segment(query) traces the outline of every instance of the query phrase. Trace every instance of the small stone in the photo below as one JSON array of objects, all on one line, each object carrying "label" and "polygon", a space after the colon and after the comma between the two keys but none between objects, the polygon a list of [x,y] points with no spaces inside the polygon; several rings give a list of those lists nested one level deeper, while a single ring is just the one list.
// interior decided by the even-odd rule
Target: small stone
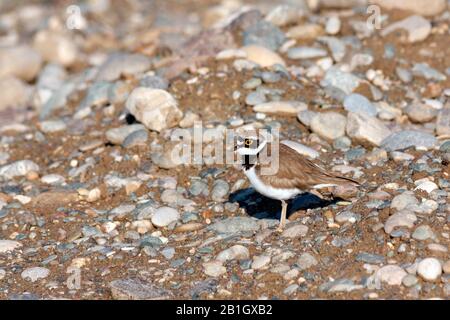
[{"label": "small stone", "polygon": [[246,232],[250,232],[259,231],[260,227],[256,220],[252,218],[248,217],[231,217],[225,219],[221,221],[216,222],[208,227],[211,229],[219,233],[227,233]]},{"label": "small stone", "polygon": [[437,143],[437,139],[432,135],[424,132],[419,131],[407,130],[396,132],[390,135],[382,141],[381,146],[388,151],[393,151],[406,149],[410,147],[413,147],[421,149],[431,149]]},{"label": "small stone", "polygon": [[313,59],[327,56],[327,51],[323,49],[319,48],[311,47],[295,47],[289,49],[287,54],[289,58],[294,60],[305,59]]},{"label": "small stone", "polygon": [[396,70],[396,74],[402,82],[407,83],[408,83],[412,82],[413,78],[413,77],[412,73],[408,70],[400,67],[396,67],[395,72]]},{"label": "small stone", "polygon": [[38,280],[46,278],[50,274],[50,270],[46,268],[38,267],[31,267],[33,268],[28,268],[24,270],[21,274],[21,277],[25,280],[33,282],[39,281]]},{"label": "small stone", "polygon": [[418,279],[416,276],[408,274],[402,280],[402,284],[407,287],[411,287],[417,284],[419,280]]},{"label": "small stone", "polygon": [[417,185],[418,186],[414,189],[417,190],[422,190],[428,193],[430,193],[435,190],[439,189],[439,188],[434,182],[430,181],[424,181]]},{"label": "small stone", "polygon": [[42,132],[47,133],[52,133],[66,130],[67,126],[63,121],[59,120],[54,120],[56,121],[46,121],[40,122],[39,126]]},{"label": "small stone", "polygon": [[364,96],[360,94],[354,93],[349,95],[345,98],[345,99],[343,103],[344,107],[347,111],[365,116],[369,116],[374,117],[377,115],[377,110],[373,104]]},{"label": "small stone", "polygon": [[437,116],[436,123],[436,131],[437,135],[450,135],[450,103],[447,103],[439,112]]},{"label": "small stone", "polygon": [[307,234],[308,230],[308,227],[304,225],[300,224],[299,224],[289,227],[282,232],[281,237],[286,238],[291,238],[291,239],[303,237]]},{"label": "small stone", "polygon": [[263,20],[252,25],[244,30],[243,35],[243,45],[246,46],[252,45],[256,45],[268,48],[269,50],[276,51],[281,45],[285,39],[284,33],[280,29],[269,22]]},{"label": "small stone", "polygon": [[171,94],[164,90],[139,87],[132,91],[126,102],[126,106],[128,110],[136,119],[144,124],[148,129],[160,132],[161,130],[175,126],[179,123],[183,116],[182,112],[178,107],[177,101],[175,99]]},{"label": "small stone", "polygon": [[443,268],[444,273],[449,274],[450,274],[450,260],[448,260],[444,263]]},{"label": "small stone", "polygon": [[109,287],[111,291],[112,297],[117,300],[158,300],[167,299],[171,296],[170,292],[164,289],[157,287],[151,283],[142,280],[135,278],[137,279],[123,279],[115,280],[109,283]]},{"label": "small stone", "polygon": [[167,90],[169,86],[169,82],[165,79],[158,76],[145,76],[140,80],[139,85],[141,87],[145,87],[149,88]]},{"label": "small stone", "polygon": [[131,133],[125,138],[122,144],[123,148],[131,148],[136,146],[145,145],[146,145],[147,142],[149,137],[148,131],[144,129],[140,130],[138,130]]},{"label": "small stone", "polygon": [[333,16],[329,18],[326,23],[325,30],[327,34],[334,35],[338,34],[341,28],[341,21],[338,16]]},{"label": "small stone", "polygon": [[365,263],[374,264],[380,264],[384,263],[385,259],[382,255],[374,254],[363,252],[361,253],[359,253],[356,257],[356,261],[365,262]]},{"label": "small stone", "polygon": [[348,136],[358,141],[363,142],[369,143],[376,146],[380,146],[380,145],[391,133],[390,129],[382,122],[376,118],[368,115],[350,112],[347,118],[346,131]]},{"label": "small stone", "polygon": [[134,132],[142,130],[146,130],[144,126],[141,124],[134,124],[130,125],[127,125],[116,128],[110,129],[106,132],[106,139],[113,144],[117,144],[119,145],[123,143],[127,136]]},{"label": "small stone", "polygon": [[216,258],[218,261],[225,262],[232,260],[240,260],[249,259],[250,255],[249,250],[245,247],[241,245],[235,245],[231,247],[220,252]]},{"label": "small stone", "polygon": [[8,108],[17,108],[24,107],[30,102],[32,90],[31,87],[21,80],[13,76],[6,76],[0,79],[0,92],[2,92],[2,95],[0,99],[0,112]]},{"label": "small stone", "polygon": [[222,262],[218,261],[209,261],[211,262],[207,262],[203,263],[204,273],[209,276],[214,277],[218,277],[226,273],[226,269],[222,264]]},{"label": "small stone", "polygon": [[379,280],[380,281],[392,286],[398,286],[402,284],[402,282],[403,278],[407,275],[406,271],[400,267],[396,265],[386,265],[379,269],[375,274],[375,278]]},{"label": "small stone", "polygon": [[224,201],[226,196],[228,195],[230,188],[229,184],[225,181],[221,179],[214,181],[213,187],[211,193],[211,197],[213,201],[219,202]]},{"label": "small stone", "polygon": [[387,27],[382,30],[380,34],[384,37],[400,29],[407,30],[408,36],[405,40],[403,37],[400,41],[412,43],[423,41],[430,35],[432,27],[430,22],[426,19],[419,15],[415,15],[393,23]]},{"label": "small stone", "polygon": [[254,91],[256,92],[251,92],[246,96],[245,103],[248,105],[253,106],[265,103],[267,99],[264,93],[260,91]]},{"label": "small stone", "polygon": [[65,66],[70,66],[74,64],[77,58],[78,54],[78,49],[75,42],[66,33],[53,31],[54,30],[41,30],[35,35],[33,45],[36,50],[41,54],[45,61],[56,63]]},{"label": "small stone", "polygon": [[425,79],[439,81],[444,81],[446,80],[446,76],[435,69],[430,67],[427,63],[415,63],[412,69],[413,74],[416,76],[424,77]]},{"label": "small stone", "polygon": [[419,123],[423,123],[428,122],[432,120],[437,116],[438,112],[438,110],[427,105],[422,103],[413,103],[404,109],[407,115],[411,121]]},{"label": "small stone", "polygon": [[297,101],[273,101],[271,102],[261,103],[254,105],[253,110],[255,112],[259,112],[269,114],[283,114],[296,115],[300,112],[307,109],[307,105],[303,102]]},{"label": "small stone", "polygon": [[0,253],[7,253],[15,250],[23,246],[22,245],[20,242],[9,240],[0,240]]},{"label": "small stone", "polygon": [[291,295],[295,293],[298,289],[299,287],[300,286],[296,284],[292,284],[290,285],[286,288],[283,291],[283,293],[287,295]]},{"label": "small stone", "polygon": [[311,123],[311,130],[315,133],[324,138],[328,139],[333,140],[345,135],[346,121],[347,123],[346,117],[338,113],[332,112],[327,112],[325,113],[318,113],[312,118]]},{"label": "small stone", "polygon": [[399,227],[403,227],[412,228],[417,220],[417,218],[415,214],[407,211],[399,211],[388,218],[384,226],[384,229],[387,234],[391,234],[394,230],[394,228]]},{"label": "small stone", "polygon": [[246,53],[247,57],[246,59],[255,63],[263,67],[269,67],[278,64],[285,66],[284,60],[276,53],[262,46],[250,45],[251,46],[246,46],[241,49]]},{"label": "small stone", "polygon": [[169,207],[161,207],[156,210],[151,219],[151,220],[153,224],[154,225],[158,227],[165,227],[174,222],[180,219],[180,215],[178,211],[176,209]]},{"label": "small stone", "polygon": [[111,54],[108,58],[100,67],[97,76],[96,81],[115,81],[119,79],[122,75],[134,75],[145,72],[150,69],[152,63],[151,58],[141,54],[132,54],[119,52]]},{"label": "small stone", "polygon": [[282,4],[275,7],[266,15],[265,20],[271,23],[276,26],[283,26],[299,21],[303,14],[303,11],[295,6],[286,4]]},{"label": "small stone", "polygon": [[13,76],[25,81],[31,81],[37,76],[41,68],[42,62],[41,55],[27,45],[20,45],[22,46],[8,47],[4,47],[0,48],[0,78]]},{"label": "small stone", "polygon": [[262,255],[258,256],[253,257],[253,261],[251,267],[252,269],[257,270],[262,269],[268,266],[271,260],[271,257],[266,255]]},{"label": "small stone", "polygon": [[13,163],[6,165],[0,167],[0,177],[2,177],[6,179],[11,179],[15,177],[25,176],[31,172],[39,172],[39,167],[37,164],[30,160],[20,160]]},{"label": "small stone", "polygon": [[386,0],[373,0],[372,3],[379,5],[388,10],[396,9],[406,11],[411,11],[417,14],[428,16],[432,16],[437,15],[444,11],[446,7],[446,0],[410,0],[406,1]]},{"label": "small stone", "polygon": [[394,197],[391,203],[390,207],[399,211],[405,209],[409,206],[411,206],[419,204],[419,203],[418,199],[414,196],[414,193],[410,191],[406,191],[401,194]]},{"label": "small stone", "polygon": [[361,79],[354,75],[354,74],[343,71],[338,68],[334,66],[328,69],[323,80],[321,82],[321,86],[324,87],[331,86],[339,89],[347,95],[351,93],[360,85]]},{"label": "small stone", "polygon": [[286,35],[288,38],[297,39],[314,39],[323,34],[324,32],[323,28],[321,25],[312,23],[305,23],[307,24],[303,24],[292,27],[287,31]]},{"label": "small stone", "polygon": [[303,253],[298,259],[296,263],[300,271],[302,271],[310,268],[317,265],[318,263],[317,259],[312,255],[308,253]]},{"label": "small stone", "polygon": [[442,273],[442,267],[439,261],[435,258],[425,258],[419,262],[417,269],[417,272],[424,280],[429,281],[434,281],[438,279],[441,275]]},{"label": "small stone", "polygon": [[65,182],[65,178],[63,176],[56,174],[48,174],[50,175],[46,175],[41,178],[41,182],[46,184],[53,185],[59,185],[64,183]]}]

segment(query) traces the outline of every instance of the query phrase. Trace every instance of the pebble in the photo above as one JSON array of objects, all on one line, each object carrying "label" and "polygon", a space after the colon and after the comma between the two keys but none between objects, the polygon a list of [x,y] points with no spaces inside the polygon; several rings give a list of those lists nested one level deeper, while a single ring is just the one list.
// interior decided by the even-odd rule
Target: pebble
[{"label": "pebble", "polygon": [[323,49],[319,48],[311,47],[293,47],[295,48],[290,48],[287,53],[287,54],[289,58],[294,60],[305,59],[313,59],[327,56],[327,51]]},{"label": "pebble", "polygon": [[44,279],[48,277],[50,273],[50,270],[46,268],[40,267],[32,267],[26,269],[21,273],[21,277],[25,280],[33,282],[35,282],[39,280]]},{"label": "pebble", "polygon": [[259,112],[267,114],[282,114],[297,115],[298,113],[307,109],[306,103],[298,101],[271,101],[273,102],[258,103],[254,105],[253,110],[255,112]]},{"label": "pebble", "polygon": [[311,123],[311,129],[313,132],[326,139],[334,140],[345,135],[345,130],[347,121],[346,117],[340,114],[333,112],[328,112],[324,113],[318,113],[312,118]]},{"label": "pebble", "polygon": [[363,262],[371,264],[381,264],[385,262],[385,257],[381,255],[363,252],[360,252],[356,257],[356,261]]},{"label": "pebble", "polygon": [[402,40],[411,43],[419,42],[424,40],[430,35],[432,27],[430,22],[422,16],[414,15],[399,21],[393,23],[382,30],[380,34],[384,37],[388,35],[393,32],[395,32],[400,29],[406,30],[408,33],[407,39]]},{"label": "pebble", "polygon": [[412,71],[413,75],[423,77],[428,80],[440,81],[444,81],[446,80],[446,76],[435,69],[430,67],[427,63],[417,63],[413,65]]},{"label": "pebble", "polygon": [[347,95],[351,93],[360,85],[361,79],[355,75],[341,70],[334,66],[328,69],[323,80],[321,82],[321,87],[331,86],[339,89],[343,91]]},{"label": "pebble", "polygon": [[6,271],[4,269],[0,269],[0,280],[3,280],[4,279],[6,275]]},{"label": "pebble", "polygon": [[420,103],[413,103],[404,109],[404,110],[406,114],[409,118],[412,121],[418,123],[425,123],[430,121],[434,119],[437,115],[439,111],[431,107],[426,104]]},{"label": "pebble", "polygon": [[235,245],[231,247],[222,251],[217,255],[216,260],[223,262],[226,262],[232,260],[242,260],[249,259],[250,255],[249,250],[245,247],[241,245]]},{"label": "pebble", "polygon": [[165,227],[174,222],[175,222],[180,219],[180,214],[176,209],[169,207],[162,207],[157,209],[151,218],[152,223],[157,227]]},{"label": "pebble", "polygon": [[67,126],[65,122],[61,120],[56,120],[52,121],[48,120],[50,121],[44,121],[39,123],[39,126],[42,132],[47,133],[52,133],[66,130]]},{"label": "pebble", "polygon": [[299,39],[314,39],[323,34],[324,32],[323,28],[321,25],[312,23],[306,23],[308,24],[303,24],[292,27],[287,31],[286,36],[289,38],[301,40]]},{"label": "pebble", "polygon": [[444,263],[443,268],[444,273],[449,274],[450,274],[450,260],[448,260]]},{"label": "pebble", "polygon": [[62,32],[58,32],[51,30],[40,30],[34,37],[33,46],[35,50],[39,52],[45,61],[59,64],[67,67],[73,65],[76,61],[79,55],[79,51],[76,45],[76,42],[68,36],[68,34]]},{"label": "pebble", "polygon": [[265,103],[267,99],[264,93],[260,91],[253,91],[255,92],[250,92],[246,97],[245,102],[247,105],[254,106],[256,105]]},{"label": "pebble", "polygon": [[140,81],[138,86],[143,87],[155,89],[167,90],[169,86],[169,82],[165,79],[161,77],[153,75],[154,76],[144,76]]},{"label": "pebble", "polygon": [[412,82],[413,78],[412,72],[407,69],[399,67],[396,67],[395,71],[400,80],[405,83],[409,83]]},{"label": "pebble", "polygon": [[436,125],[436,131],[437,135],[445,135],[449,136],[450,134],[450,103],[447,103],[439,112],[437,116]]},{"label": "pebble", "polygon": [[25,44],[20,46],[8,47],[0,47],[0,78],[13,76],[25,81],[30,81],[36,78],[42,66],[42,58],[40,54]]},{"label": "pebble", "polygon": [[341,21],[338,16],[333,16],[329,18],[328,19],[326,23],[325,30],[327,34],[334,35],[338,34],[341,28]]},{"label": "pebble", "polygon": [[414,147],[417,149],[431,149],[437,143],[437,139],[432,135],[424,132],[411,130],[404,130],[397,132],[393,133],[383,140],[381,144],[381,147],[388,151],[394,151],[406,149],[410,147]]},{"label": "pebble", "polygon": [[348,95],[345,99],[343,103],[344,107],[347,111],[365,116],[369,116],[374,117],[377,115],[377,110],[373,104],[364,96],[356,93],[355,93]]},{"label": "pebble", "polygon": [[415,214],[411,212],[405,211],[400,211],[390,216],[385,223],[384,228],[384,229],[387,234],[391,234],[394,230],[394,228],[399,227],[403,227],[412,228],[417,220],[417,218]]},{"label": "pebble", "polygon": [[439,189],[439,188],[434,182],[430,181],[424,181],[417,185],[418,186],[414,189],[417,190],[422,190],[428,193],[430,193],[435,190]]},{"label": "pebble", "polygon": [[0,167],[0,177],[2,177],[6,179],[11,179],[15,177],[19,177],[28,175],[31,172],[39,172],[40,168],[37,164],[30,160],[20,160],[13,163],[6,165]]},{"label": "pebble", "polygon": [[419,282],[419,280],[416,276],[408,274],[402,280],[402,284],[407,287],[411,287],[415,285]]},{"label": "pebble", "polygon": [[127,136],[123,141],[122,146],[125,148],[130,148],[141,145],[145,145],[147,143],[149,136],[148,131],[144,129],[140,130],[134,131]]},{"label": "pebble", "polygon": [[183,116],[182,112],[178,107],[178,103],[172,95],[166,91],[159,89],[155,89],[139,87],[132,91],[126,102],[126,107],[132,115],[149,129],[160,132],[161,130],[175,126],[179,123]]},{"label": "pebble", "polygon": [[402,282],[403,278],[407,275],[406,271],[397,265],[388,265],[381,267],[375,274],[375,278],[380,281],[392,286],[398,286],[402,284]]},{"label": "pebble", "polygon": [[424,280],[429,281],[434,281],[438,279],[441,275],[442,273],[442,267],[439,261],[435,258],[425,258],[418,263],[417,271],[418,275],[422,277]]},{"label": "pebble", "polygon": [[412,0],[406,1],[384,0],[374,0],[373,3],[381,6],[386,9],[390,10],[395,9],[406,11],[411,11],[418,14],[426,16],[432,16],[437,15],[444,11],[446,6],[446,0],[430,0],[432,1],[424,0]]},{"label": "pebble", "polygon": [[117,300],[158,300],[167,299],[171,296],[170,292],[164,289],[157,287],[153,284],[149,282],[146,282],[137,278],[130,279],[121,279],[115,280],[109,283],[109,287],[111,291],[112,297]]},{"label": "pebble", "polygon": [[220,261],[214,260],[216,261],[212,261],[203,263],[204,273],[209,276],[214,277],[218,277],[226,273],[226,268],[223,266],[221,261]]},{"label": "pebble", "polygon": [[31,87],[21,80],[16,78],[12,76],[7,76],[0,79],[0,91],[3,92],[2,96],[0,100],[0,111],[6,110],[8,108],[15,107],[13,108],[25,107],[30,101],[31,94],[32,90]]},{"label": "pebble", "polygon": [[284,33],[280,29],[269,22],[262,20],[244,30],[243,35],[243,45],[246,46],[252,45],[256,45],[268,48],[269,50],[276,51],[281,45],[285,39]]},{"label": "pebble", "polygon": [[288,227],[282,233],[280,237],[293,239],[302,237],[306,236],[306,235],[308,231],[308,227],[304,225],[300,224],[296,224],[296,225]]},{"label": "pebble", "polygon": [[19,242],[11,240],[0,240],[0,253],[7,253],[15,250],[23,246],[22,245],[20,242]]},{"label": "pebble", "polygon": [[419,204],[419,202],[412,191],[406,191],[401,194],[394,197],[392,200],[390,207],[399,211],[407,208],[411,206]]},{"label": "pebble", "polygon": [[213,201],[219,202],[224,201],[226,196],[228,195],[230,188],[229,184],[225,181],[221,179],[214,181],[213,187],[211,193],[211,197]]},{"label": "pebble", "polygon": [[265,16],[265,20],[271,23],[276,26],[283,26],[299,21],[303,14],[303,11],[295,6],[286,4],[281,4],[276,6]]},{"label": "pebble", "polygon": [[317,265],[318,263],[317,259],[312,255],[308,253],[303,253],[298,259],[296,263],[297,266],[300,271],[302,271],[308,269]]},{"label": "pebble", "polygon": [[248,217],[232,217],[219,221],[218,221],[208,227],[212,230],[219,233],[229,233],[246,232],[250,232],[259,231],[260,227],[256,220],[252,218]]},{"label": "pebble", "polygon": [[111,54],[104,63],[100,67],[96,79],[98,81],[115,81],[119,79],[122,75],[133,75],[137,74],[142,73],[150,69],[152,63],[150,58],[144,55],[140,54],[132,54],[120,52],[116,52]]},{"label": "pebble", "polygon": [[142,130],[146,130],[146,128],[141,124],[133,124],[131,125],[127,125],[116,128],[113,128],[106,131],[106,139],[113,144],[118,144],[118,145],[122,144],[127,137],[134,132],[140,131]]},{"label": "pebble", "polygon": [[271,257],[267,255],[261,255],[259,256],[255,256],[253,259],[251,266],[252,269],[257,270],[263,269],[269,265],[271,260]]},{"label": "pebble", "polygon": [[246,53],[247,57],[246,59],[259,65],[262,67],[269,67],[278,64],[285,66],[284,60],[276,53],[271,50],[261,46],[253,45],[242,47],[242,50]]},{"label": "pebble", "polygon": [[349,112],[347,117],[346,130],[347,135],[353,139],[357,141],[372,144],[370,145],[380,146],[385,139],[391,134],[391,130],[381,121],[376,118],[366,114],[357,113]]},{"label": "pebble", "polygon": [[60,185],[64,183],[65,182],[65,178],[63,176],[56,174],[48,174],[50,175],[46,175],[41,178],[41,182],[46,184],[53,185]]}]

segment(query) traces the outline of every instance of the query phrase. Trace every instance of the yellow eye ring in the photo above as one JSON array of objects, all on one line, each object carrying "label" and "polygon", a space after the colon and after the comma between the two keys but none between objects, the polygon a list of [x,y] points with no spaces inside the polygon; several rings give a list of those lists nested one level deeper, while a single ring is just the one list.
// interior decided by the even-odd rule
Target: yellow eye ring
[{"label": "yellow eye ring", "polygon": [[253,142],[249,139],[246,139],[244,143],[245,143],[246,146],[250,146],[252,143]]}]

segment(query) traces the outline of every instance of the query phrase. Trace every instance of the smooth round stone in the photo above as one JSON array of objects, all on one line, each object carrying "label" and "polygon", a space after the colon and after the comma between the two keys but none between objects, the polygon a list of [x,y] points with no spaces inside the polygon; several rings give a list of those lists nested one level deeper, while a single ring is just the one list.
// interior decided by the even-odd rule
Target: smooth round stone
[{"label": "smooth round stone", "polygon": [[428,133],[419,131],[409,130],[402,131],[396,132],[388,136],[381,144],[382,147],[388,151],[395,151],[412,147],[424,149],[429,149],[435,146],[437,142],[436,137]]},{"label": "smooth round stone", "polygon": [[180,219],[180,214],[176,209],[169,207],[161,207],[156,210],[151,219],[153,225],[157,226],[158,227],[165,227],[172,223],[173,222],[175,222]]},{"label": "smooth round stone", "polygon": [[203,264],[204,272],[207,275],[213,277],[218,277],[225,273],[226,273],[226,269],[222,264],[222,262],[218,261],[209,261],[211,262],[206,262]]},{"label": "smooth round stone", "polygon": [[419,280],[418,279],[416,276],[407,274],[402,280],[402,284],[407,287],[411,287],[417,284]]},{"label": "smooth round stone", "polygon": [[415,197],[413,192],[409,191],[405,191],[405,192],[401,194],[394,197],[391,203],[390,208],[398,210],[402,210],[406,208],[411,205],[415,205],[419,204],[419,200]]},{"label": "smooth round stone", "polygon": [[341,28],[341,21],[338,16],[333,16],[329,18],[326,23],[325,30],[327,34],[334,35],[338,34]]},{"label": "smooth round stone", "polygon": [[230,186],[229,185],[226,181],[219,179],[214,182],[213,187],[211,193],[211,197],[213,201],[223,201],[224,199],[228,194],[230,190]]},{"label": "smooth round stone", "polygon": [[397,285],[397,286],[402,284],[403,277],[404,278],[407,274],[405,270],[404,270],[400,267],[396,265],[386,265],[381,268],[375,273],[375,277],[380,280],[380,281],[392,286]]},{"label": "smooth round stone", "polygon": [[271,50],[275,51],[281,46],[285,39],[284,33],[280,29],[269,22],[262,20],[252,25],[244,30],[243,35],[243,43],[245,46],[250,45],[257,45],[265,47]]},{"label": "smooth round stone", "polygon": [[261,77],[264,83],[275,83],[281,80],[281,76],[279,73],[273,72],[263,72],[261,75]]},{"label": "smooth round stone", "polygon": [[0,253],[5,253],[13,251],[18,248],[22,247],[22,244],[19,242],[11,240],[0,240]]},{"label": "smooth round stone", "polygon": [[6,271],[4,269],[0,269],[0,280],[4,279],[6,275]]},{"label": "smooth round stone", "polygon": [[413,80],[413,76],[411,72],[408,70],[400,67],[396,67],[395,72],[396,70],[396,74],[403,83],[409,83]]},{"label": "smooth round stone", "polygon": [[413,232],[412,237],[413,238],[417,240],[423,241],[429,239],[431,239],[435,237],[435,235],[433,231],[430,226],[426,225],[421,225],[423,226],[420,226]]},{"label": "smooth round stone", "polygon": [[404,109],[405,112],[411,121],[419,123],[423,123],[428,122],[432,120],[437,116],[438,112],[438,110],[426,104],[420,103],[412,103]]},{"label": "smooth round stone", "polygon": [[262,92],[256,91],[254,92],[250,92],[246,97],[245,101],[247,105],[251,105],[252,106],[260,104],[265,103],[267,100],[265,96]]},{"label": "smooth round stone", "polygon": [[242,87],[245,89],[250,89],[248,90],[254,89],[262,84],[262,80],[259,78],[252,78],[250,79],[244,83]]},{"label": "smooth round stone", "polygon": [[61,184],[65,182],[65,178],[63,176],[56,174],[48,174],[50,175],[46,175],[41,178],[41,182],[46,184],[53,185],[57,185]]},{"label": "smooth round stone", "polygon": [[333,147],[336,149],[344,151],[349,149],[351,146],[351,141],[348,137],[344,136],[338,138],[333,141]]},{"label": "smooth round stone", "polygon": [[373,104],[364,96],[360,94],[354,93],[355,94],[351,94],[346,97],[343,103],[344,107],[347,111],[359,114],[366,115],[373,117],[377,116],[377,110]]},{"label": "smooth round stone", "polygon": [[249,259],[250,255],[249,250],[245,247],[241,245],[235,245],[225,250],[224,250],[219,253],[216,259],[222,262],[224,262],[232,260],[240,260]]},{"label": "smooth round stone", "polygon": [[416,187],[416,190],[422,190],[428,192],[426,193],[430,193],[435,190],[439,188],[438,187],[434,182],[430,181],[426,181],[421,183]]},{"label": "smooth round stone", "polygon": [[444,273],[449,274],[450,274],[450,260],[448,260],[444,263],[443,268]]},{"label": "smooth round stone", "polygon": [[144,76],[140,81],[139,85],[142,87],[157,89],[167,90],[169,86],[169,82],[165,79],[158,76]]},{"label": "smooth round stone", "polygon": [[[412,228],[417,220],[417,218],[415,214],[411,212],[407,211],[400,211],[390,216],[385,223],[384,228],[385,232],[394,236],[395,228],[398,227],[403,227]],[[401,236],[401,233],[397,235]]]},{"label": "smooth round stone", "polygon": [[450,152],[450,140],[449,140],[447,141],[446,141],[440,146],[439,151],[444,152]]},{"label": "smooth round stone", "polygon": [[441,276],[442,272],[442,267],[439,261],[435,258],[426,258],[419,262],[417,269],[417,273],[425,280],[430,281],[434,281],[436,280]]},{"label": "smooth round stone", "polygon": [[145,127],[141,124],[135,124],[131,125],[127,125],[116,128],[109,129],[106,133],[106,139],[113,144],[122,144],[126,137],[130,135],[132,133],[136,131],[143,130],[145,130]]},{"label": "smooth round stone", "polygon": [[33,282],[39,281],[38,280],[46,278],[50,274],[50,270],[46,268],[40,267],[31,267],[33,268],[28,268],[24,270],[21,274],[21,277],[25,280]]},{"label": "smooth round stone", "polygon": [[276,64],[280,64],[284,66],[285,64],[284,60],[275,52],[262,46],[252,45],[248,46],[242,47],[242,50],[246,53],[247,57],[246,59],[263,67],[268,67],[272,66]]},{"label": "smooth round stone", "polygon": [[201,195],[206,196],[209,194],[208,185],[207,183],[201,180],[193,180],[190,187],[189,188],[189,193],[194,196],[198,196]]},{"label": "smooth round stone", "polygon": [[316,258],[312,255],[308,253],[303,253],[298,259],[296,263],[300,271],[302,271],[310,268],[318,264],[318,262]]},{"label": "smooth round stone", "polygon": [[319,113],[314,116],[311,121],[311,130],[316,133],[323,138],[333,140],[345,135],[345,130],[347,121],[346,117],[340,114],[333,112],[329,112],[325,113]]},{"label": "smooth round stone", "polygon": [[269,265],[270,261],[271,261],[271,257],[266,255],[262,255],[254,257],[251,267],[251,268],[256,270],[261,269]]},{"label": "smooth round stone", "polygon": [[125,138],[122,144],[123,148],[130,148],[141,145],[145,145],[148,140],[149,135],[147,130],[139,130],[131,133]]},{"label": "smooth round stone", "polygon": [[323,57],[327,56],[327,51],[323,49],[319,48],[311,47],[295,47],[289,49],[287,54],[289,58],[294,60],[303,59],[311,59]]},{"label": "smooth round stone", "polygon": [[286,238],[296,238],[303,237],[307,234],[308,230],[308,227],[304,225],[300,224],[298,224],[291,227],[289,227],[282,232],[281,237]]}]

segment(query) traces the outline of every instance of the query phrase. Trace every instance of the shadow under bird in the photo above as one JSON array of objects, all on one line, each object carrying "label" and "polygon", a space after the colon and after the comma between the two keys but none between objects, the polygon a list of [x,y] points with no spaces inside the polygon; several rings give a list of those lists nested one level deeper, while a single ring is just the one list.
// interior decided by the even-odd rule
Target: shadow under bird
[{"label": "shadow under bird", "polygon": [[344,186],[357,187],[361,186],[358,182],[352,179],[329,172],[322,168],[306,157],[287,145],[282,143],[277,144],[278,148],[278,153],[274,152],[275,157],[277,153],[278,168],[275,172],[268,174],[264,172],[264,168],[270,165],[266,160],[273,159],[271,152],[273,151],[272,144],[267,138],[262,135],[256,135],[245,135],[238,137],[235,147],[235,152],[242,157],[242,168],[244,173],[247,177],[255,190],[268,198],[280,200],[282,207],[280,222],[278,230],[282,231],[286,223],[287,200],[291,199],[304,192],[310,192],[317,195],[321,195],[318,189]]}]

